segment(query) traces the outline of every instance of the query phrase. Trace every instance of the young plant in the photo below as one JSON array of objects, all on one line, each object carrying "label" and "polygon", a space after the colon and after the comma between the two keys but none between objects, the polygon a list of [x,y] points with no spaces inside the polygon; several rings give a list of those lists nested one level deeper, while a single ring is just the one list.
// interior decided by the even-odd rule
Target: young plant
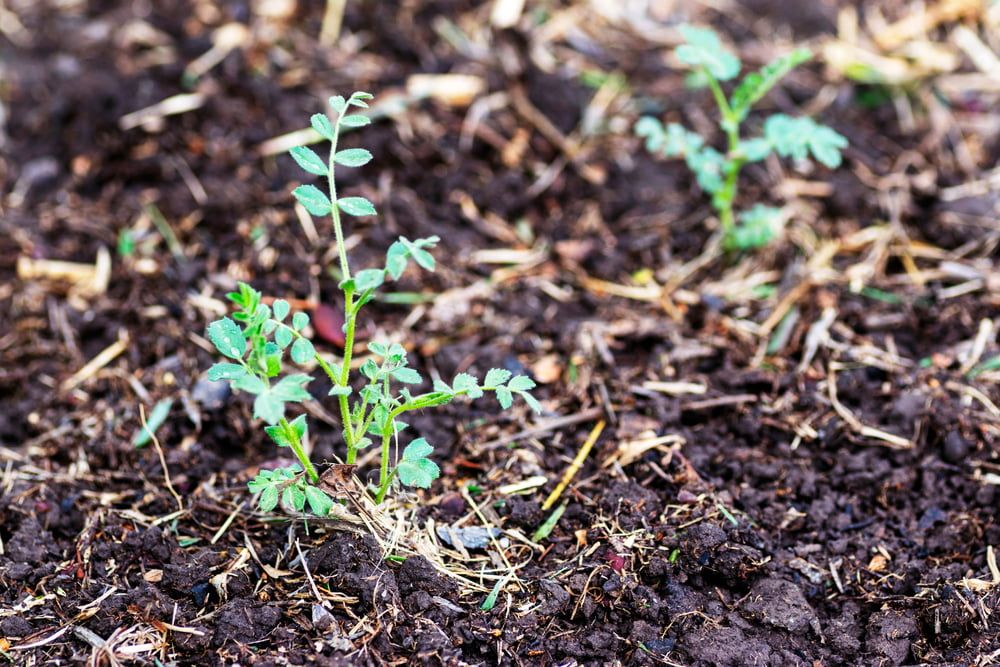
[{"label": "young plant", "polygon": [[742,68],[739,58],[725,49],[716,34],[709,29],[681,25],[680,31],[686,43],[674,50],[678,59],[693,68],[693,80],[709,87],[721,114],[720,126],[727,138],[727,151],[723,153],[708,145],[701,136],[673,122],[665,127],[658,119],[646,116],[636,122],[635,133],[644,139],[647,150],[670,157],[683,157],[702,190],[710,194],[721,223],[724,247],[731,250],[747,250],[767,245],[781,230],[781,210],[758,204],[736,217],[733,209],[740,171],[745,164],[762,160],[772,153],[799,161],[812,157],[829,168],[837,168],[842,162],[841,150],[847,146],[847,139],[835,131],[806,117],[795,118],[781,113],[770,115],[764,122],[762,136],[747,139],[741,138],[741,126],[754,105],[789,72],[813,56],[807,49],[798,49],[745,76],[727,98],[720,83],[736,78]]},{"label": "young plant", "polygon": [[352,272],[345,246],[341,216],[375,216],[374,204],[362,197],[337,195],[335,166],[358,168],[373,159],[370,152],[361,148],[337,150],[341,129],[362,127],[371,122],[367,116],[351,113],[351,107],[365,108],[372,95],[357,91],[348,100],[338,95],[328,100],[335,119],[319,113],[311,117],[312,128],[331,145],[327,160],[306,146],[291,149],[291,157],[308,173],[326,179],[328,193],[311,184],[298,186],[292,194],[313,216],[330,216],[337,245],[344,303],[344,356],[333,363],[318,353],[305,333],[310,318],[305,312],[292,312],[288,302],[278,298],[269,306],[262,302],[262,294],[243,282],[228,297],[239,310],[208,325],[207,335],[220,354],[229,359],[212,366],[207,375],[212,380],[229,381],[233,389],[254,395],[254,416],[266,422],[265,433],[280,447],[289,447],[300,464],[261,472],[249,485],[261,510],[270,511],[280,503],[288,511],[326,515],[334,502],[318,487],[320,476],[305,450],[307,427],[304,413],[290,420],[287,415],[291,405],[314,399],[306,388],[313,378],[304,372],[285,372],[285,354],[298,366],[316,365],[329,377],[341,420],[346,464],[355,464],[359,451],[378,441],[380,448],[379,482],[375,490],[376,501],[381,502],[396,478],[405,486],[428,488],[441,472],[431,458],[433,447],[420,437],[407,444],[399,461],[393,462],[392,445],[408,425],[401,419],[409,412],[446,404],[458,397],[478,398],[493,391],[502,409],[510,408],[517,395],[538,413],[542,408],[529,392],[536,384],[528,377],[502,369],[491,369],[482,381],[468,373],[459,373],[450,384],[436,379],[430,392],[413,393],[410,388],[425,382],[419,373],[408,365],[406,349],[398,343],[368,343],[371,354],[360,366],[361,385],[355,388],[352,363],[359,312],[374,299],[385,282],[398,280],[411,263],[432,272],[436,263],[429,250],[438,243],[438,237],[410,240],[402,236],[388,248],[384,266]]}]

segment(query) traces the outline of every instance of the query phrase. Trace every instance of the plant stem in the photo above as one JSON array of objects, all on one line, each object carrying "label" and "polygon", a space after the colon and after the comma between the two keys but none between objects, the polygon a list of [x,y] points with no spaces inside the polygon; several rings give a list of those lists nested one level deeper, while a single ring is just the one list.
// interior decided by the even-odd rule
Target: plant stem
[{"label": "plant stem", "polygon": [[[351,362],[352,358],[356,328],[357,310],[353,304],[353,295],[352,291],[345,291],[345,311],[346,327],[343,362],[340,381],[340,386],[348,386]],[[350,414],[347,396],[339,396],[339,401],[344,430],[344,435],[347,448],[346,463],[350,465],[355,463],[357,452],[357,446],[353,432],[353,425],[350,420]]]},{"label": "plant stem", "polygon": [[[351,276],[344,240],[342,225],[337,200],[337,193],[335,179],[335,161],[342,115],[338,113],[338,118],[334,128],[328,167],[328,180],[330,193],[331,211],[341,270],[343,280],[349,280]],[[345,310],[347,305],[345,302]]]},{"label": "plant stem", "polygon": [[[730,157],[725,164],[726,178],[723,188],[718,194],[717,201],[722,205],[718,207],[724,239],[730,237],[735,227],[735,221],[733,207],[737,191],[738,176],[743,164],[743,159]],[[705,70],[705,74],[711,90],[720,111],[722,119],[721,125],[726,133],[727,137],[728,152],[730,156],[736,153],[740,146],[739,119],[732,109],[718,81]]]},{"label": "plant stem", "polygon": [[396,468],[389,472],[390,442],[391,434],[383,434],[381,451],[380,484],[376,496],[376,503],[380,504],[383,500],[396,473]]},{"label": "plant stem", "polygon": [[315,483],[319,481],[319,477],[313,465],[305,451],[300,440],[297,432],[283,416],[279,423],[289,443],[292,450],[301,464],[311,482]]},{"label": "plant stem", "polygon": [[[350,280],[351,276],[338,204],[335,177],[335,158],[343,114],[339,112],[334,128],[328,165],[328,178],[330,193],[331,211],[341,270],[342,280]],[[345,321],[347,325],[345,340],[343,363],[339,380],[334,379],[335,383],[342,387],[349,386],[351,360],[353,349],[356,319],[357,313],[354,307],[352,290],[346,290],[344,306]],[[347,396],[341,395],[338,399],[343,429],[343,435],[347,449],[346,464],[355,463],[357,449],[350,417],[350,410]]]}]

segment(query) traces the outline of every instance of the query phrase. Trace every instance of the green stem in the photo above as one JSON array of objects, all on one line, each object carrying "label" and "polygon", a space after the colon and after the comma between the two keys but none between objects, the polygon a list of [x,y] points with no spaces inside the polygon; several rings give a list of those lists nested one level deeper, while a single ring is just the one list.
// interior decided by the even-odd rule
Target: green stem
[{"label": "green stem", "polygon": [[[726,178],[723,188],[718,194],[717,201],[722,205],[718,207],[724,239],[730,237],[735,227],[735,220],[733,209],[737,191],[738,176],[743,164],[743,159],[730,157],[726,166]],[[719,108],[722,119],[721,125],[726,133],[727,138],[728,152],[730,156],[736,154],[740,145],[739,118],[730,105],[718,81],[705,70],[709,86]]]},{"label": "green stem", "polygon": [[[331,211],[341,271],[341,280],[350,280],[351,276],[338,204],[335,177],[335,158],[343,114],[339,113],[334,129],[328,165],[328,180],[330,193]],[[351,290],[346,290],[345,294],[344,313],[347,326],[343,363],[339,380],[331,377],[338,386],[344,387],[349,386],[351,360],[353,349],[356,319],[356,315]],[[353,464],[356,459],[357,446],[354,437],[347,396],[341,395],[338,399],[343,428],[343,435],[347,449],[346,464]]]},{"label": "green stem", "polygon": [[338,114],[338,118],[333,130],[333,136],[328,164],[328,180],[330,193],[331,211],[341,270],[343,280],[349,280],[351,276],[347,255],[337,199],[337,193],[335,179],[335,156],[337,149],[342,114]]},{"label": "green stem", "polygon": [[396,473],[395,467],[390,474],[389,467],[390,447],[391,435],[385,432],[383,436],[381,449],[380,482],[376,497],[376,503],[380,504],[384,499],[392,480]]},{"label": "green stem", "polygon": [[[340,381],[340,386],[348,386],[356,329],[357,310],[353,304],[353,294],[349,289],[345,294],[345,311],[346,327],[343,362]],[[341,414],[344,427],[344,435],[347,447],[346,464],[355,464],[357,453],[357,444],[354,437],[347,396],[339,396],[339,401]]]},{"label": "green stem", "polygon": [[319,477],[313,465],[305,451],[302,445],[297,432],[283,416],[279,423],[289,443],[291,448],[305,471],[311,482],[315,483],[319,481]]},{"label": "green stem", "polygon": [[733,206],[737,191],[738,174],[742,166],[741,162],[738,161],[729,166],[724,186],[719,198],[723,205],[720,210],[720,221],[722,228],[724,238],[729,238],[735,227],[735,219],[733,210]]}]

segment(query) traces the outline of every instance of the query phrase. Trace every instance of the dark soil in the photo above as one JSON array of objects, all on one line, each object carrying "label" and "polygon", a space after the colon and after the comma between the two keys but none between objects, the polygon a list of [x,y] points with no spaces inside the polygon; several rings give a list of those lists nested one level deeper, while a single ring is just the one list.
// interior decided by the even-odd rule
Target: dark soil
[{"label": "dark soil", "polygon": [[[256,16],[246,2],[10,2],[25,30],[2,36],[0,183],[0,654],[14,664],[228,664],[813,665],[992,664],[1000,657],[1000,578],[993,549],[1000,546],[1000,390],[994,373],[970,377],[964,361],[980,329],[1000,314],[995,201],[942,201],[937,188],[970,182],[996,166],[995,136],[969,174],[952,161],[937,165],[921,134],[901,131],[891,104],[864,109],[856,88],[841,80],[822,118],[851,139],[847,165],[838,172],[791,175],[834,184],[831,196],[805,200],[812,225],[795,225],[784,242],[751,258],[717,257],[658,299],[615,296],[607,283],[639,288],[641,270],[667,285],[709,240],[708,207],[681,165],[649,159],[627,132],[638,108],[698,124],[708,103],[660,59],[668,47],[600,28],[604,19],[579,18],[561,39],[532,46],[545,10],[570,20],[574,3],[550,3],[518,28],[486,36],[490,2],[350,3],[341,48],[325,49],[316,42],[324,3],[302,1],[287,22]],[[509,99],[461,139],[468,110],[423,100],[345,140],[371,149],[377,159],[344,182],[378,203],[382,216],[351,228],[354,263],[373,264],[396,235],[442,237],[437,274],[405,278],[402,291],[449,293],[412,324],[409,306],[375,304],[365,336],[400,335],[420,369],[445,376],[499,366],[537,376],[547,419],[583,416],[515,440],[514,434],[539,422],[522,409],[499,415],[490,406],[461,404],[413,419],[413,431],[435,443],[444,475],[431,491],[398,503],[399,543],[350,522],[293,520],[251,512],[246,480],[280,457],[251,416],[248,401],[202,379],[212,359],[201,335],[228,288],[245,278],[266,294],[338,308],[329,229],[312,243],[293,211],[288,193],[299,177],[290,158],[260,155],[261,142],[300,128],[328,95],[362,89],[389,98],[417,71],[482,75],[491,94],[518,90],[562,134],[576,133],[595,94],[578,73],[593,68],[624,73],[636,103],[614,108],[609,132],[586,137],[573,161]],[[700,12],[680,18],[716,23],[750,48],[774,30],[806,40],[835,30],[833,5],[786,13],[784,3],[746,2],[733,18]],[[95,297],[16,274],[19,257],[94,263],[101,247],[113,253],[110,285]],[[440,526],[481,526],[468,499],[504,533],[499,548],[416,552]],[[552,512],[541,505],[600,418],[609,424],[565,494],[566,512],[539,546],[528,539]],[[229,22],[253,24],[253,37],[194,83],[184,68],[211,47],[213,30]],[[124,131],[118,119],[167,97],[203,93],[200,108]],[[156,435],[181,506],[169,490],[156,446],[132,447],[143,410],[169,397],[174,408]],[[821,65],[804,68],[769,100],[791,111],[823,85]],[[798,319],[777,351],[761,356],[772,335],[759,330],[789,293]],[[342,451],[334,422],[312,415],[313,459],[334,464]],[[494,248],[537,249],[541,259],[496,270],[473,253]],[[76,387],[63,384],[91,359],[127,334],[124,351]],[[745,199],[772,197],[779,172],[749,168]],[[906,153],[934,166],[930,185],[913,169],[885,187]],[[958,294],[947,262],[974,267],[985,279]],[[843,242],[827,263],[808,274],[816,237]],[[825,341],[815,347],[810,332],[829,307],[838,313]],[[499,488],[540,474],[549,481],[521,495],[505,495]],[[897,235],[886,242],[848,239],[887,221]],[[678,438],[622,459],[630,443],[668,434]],[[700,383],[703,393],[665,393],[647,382]],[[735,288],[757,272],[770,272],[767,294]],[[546,72],[530,54],[533,47],[551,49],[559,65]],[[979,348],[982,361],[998,355],[995,328]],[[491,611],[479,606],[513,567]],[[730,24],[752,15],[763,38]],[[147,205],[161,212],[177,241],[166,238]],[[124,233],[136,241],[128,256],[115,252]],[[865,292],[851,289],[852,271],[868,276]],[[537,184],[551,164],[563,164],[547,186]]]}]

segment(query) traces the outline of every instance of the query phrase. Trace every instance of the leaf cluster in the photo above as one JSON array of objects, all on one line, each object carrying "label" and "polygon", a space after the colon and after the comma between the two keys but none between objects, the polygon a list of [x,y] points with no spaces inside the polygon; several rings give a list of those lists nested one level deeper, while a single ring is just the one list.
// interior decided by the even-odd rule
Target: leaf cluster
[{"label": "leaf cluster", "polygon": [[768,243],[780,233],[781,219],[780,210],[759,204],[738,216],[739,226],[734,223],[733,207],[736,195],[738,175],[744,164],[761,161],[773,153],[799,161],[811,158],[830,168],[837,168],[842,162],[841,152],[847,145],[847,140],[837,132],[808,118],[794,118],[778,112],[765,119],[762,136],[744,139],[740,135],[741,125],[753,107],[792,69],[812,58],[808,49],[797,49],[744,76],[727,99],[720,83],[734,79],[738,76],[742,66],[738,57],[726,49],[712,29],[682,26],[679,31],[686,42],[674,50],[678,60],[694,68],[698,80],[709,86],[720,111],[720,126],[727,136],[728,150],[724,153],[711,146],[699,135],[676,123],[665,125],[656,118],[644,116],[635,124],[635,134],[642,138],[648,151],[668,157],[681,157],[694,175],[700,188],[712,196],[713,207],[721,214],[726,248],[742,250],[757,248]]},{"label": "leaf cluster", "polygon": [[307,505],[312,514],[322,517],[327,516],[335,503],[327,494],[305,478],[299,465],[270,470],[261,470],[255,478],[248,483],[248,489],[258,496],[257,504],[261,511],[269,512],[276,508],[279,502],[287,513],[303,513]]}]

